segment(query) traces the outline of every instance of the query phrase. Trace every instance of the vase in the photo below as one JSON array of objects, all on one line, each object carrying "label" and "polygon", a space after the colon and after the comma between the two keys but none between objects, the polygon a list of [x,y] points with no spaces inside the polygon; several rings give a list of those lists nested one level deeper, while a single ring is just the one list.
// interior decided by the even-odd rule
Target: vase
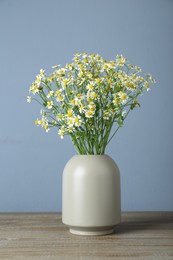
[{"label": "vase", "polygon": [[68,226],[69,226],[69,230],[72,234],[81,235],[89,235],[93,236],[100,235],[105,235],[114,232],[114,226],[120,223],[121,215],[120,190],[120,172],[115,162],[107,155],[76,155],[69,160],[64,169],[63,174],[62,206],[62,222]]}]

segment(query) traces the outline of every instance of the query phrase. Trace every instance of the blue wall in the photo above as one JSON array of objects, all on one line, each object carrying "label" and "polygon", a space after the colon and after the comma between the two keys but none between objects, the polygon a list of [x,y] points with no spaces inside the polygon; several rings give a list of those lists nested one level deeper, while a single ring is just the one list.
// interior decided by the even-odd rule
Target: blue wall
[{"label": "blue wall", "polygon": [[75,152],[69,139],[60,140],[55,130],[47,134],[40,128],[36,128],[34,122],[39,114],[40,107],[36,104],[26,104],[26,97],[28,93],[28,89],[41,67],[48,72],[51,66],[58,63],[63,65],[71,60],[72,56],[77,52],[98,53],[109,60],[115,59],[116,54],[122,54],[127,57],[129,61],[141,67],[144,73],[151,72],[158,82],[150,92],[141,97],[141,108],[137,109],[130,114],[124,126],[119,132],[107,149],[107,153],[115,159],[121,171],[122,199],[122,210],[173,210],[173,140],[172,136],[173,130],[173,87],[172,83],[173,61],[173,36],[172,32],[173,24],[173,0],[89,0],[85,1],[77,0],[48,0],[27,1],[19,0],[0,0],[0,137],[0,212],[29,211],[61,211],[61,184],[63,167]]}]

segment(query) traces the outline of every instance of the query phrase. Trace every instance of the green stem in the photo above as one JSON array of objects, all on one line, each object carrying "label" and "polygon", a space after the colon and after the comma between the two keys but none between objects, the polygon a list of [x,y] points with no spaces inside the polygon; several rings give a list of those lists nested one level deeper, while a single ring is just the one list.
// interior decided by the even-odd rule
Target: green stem
[{"label": "green stem", "polygon": [[70,137],[74,146],[78,153],[78,154],[82,154],[81,153],[80,147],[79,147],[77,142],[75,136],[74,136],[71,134],[70,133]]},{"label": "green stem", "polygon": [[[111,137],[108,141],[107,144],[110,142],[117,132],[119,130],[120,126],[118,126],[118,127],[115,131]],[[131,109],[129,109],[124,118],[123,121],[125,120]]]},{"label": "green stem", "polygon": [[108,139],[113,125],[114,121],[113,120],[106,130],[106,133],[103,139],[104,140],[102,150],[102,154],[106,153],[105,152],[106,147],[108,143]]}]

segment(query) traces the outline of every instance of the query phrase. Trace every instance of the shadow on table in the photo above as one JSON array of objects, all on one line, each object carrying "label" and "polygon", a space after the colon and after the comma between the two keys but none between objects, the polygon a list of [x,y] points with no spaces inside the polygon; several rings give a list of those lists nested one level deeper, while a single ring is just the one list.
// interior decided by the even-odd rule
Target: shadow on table
[{"label": "shadow on table", "polygon": [[118,225],[115,228],[114,234],[117,235],[117,234],[134,233],[140,231],[157,229],[161,228],[165,229],[169,224],[169,229],[171,222],[173,226],[173,213],[169,213],[165,214],[164,213],[160,214],[155,213],[157,214],[144,214],[144,217],[141,213],[141,216],[134,216],[134,219],[132,216],[128,219],[129,218],[122,219],[122,222]]}]

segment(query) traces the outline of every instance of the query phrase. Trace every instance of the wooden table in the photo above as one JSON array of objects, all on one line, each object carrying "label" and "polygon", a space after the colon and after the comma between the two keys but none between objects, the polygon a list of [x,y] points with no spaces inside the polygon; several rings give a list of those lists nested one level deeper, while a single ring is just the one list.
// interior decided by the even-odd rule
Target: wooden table
[{"label": "wooden table", "polygon": [[52,260],[56,259],[65,260],[101,260],[105,259],[132,260],[140,259],[155,260],[173,259],[173,212],[165,212],[159,213],[143,212],[139,213],[135,212],[129,213],[122,213],[122,223],[116,226],[115,233],[106,236],[92,237],[83,237],[70,234],[67,227],[61,223],[61,215],[56,213],[32,213],[0,214],[0,260],[14,259],[19,260]]}]

